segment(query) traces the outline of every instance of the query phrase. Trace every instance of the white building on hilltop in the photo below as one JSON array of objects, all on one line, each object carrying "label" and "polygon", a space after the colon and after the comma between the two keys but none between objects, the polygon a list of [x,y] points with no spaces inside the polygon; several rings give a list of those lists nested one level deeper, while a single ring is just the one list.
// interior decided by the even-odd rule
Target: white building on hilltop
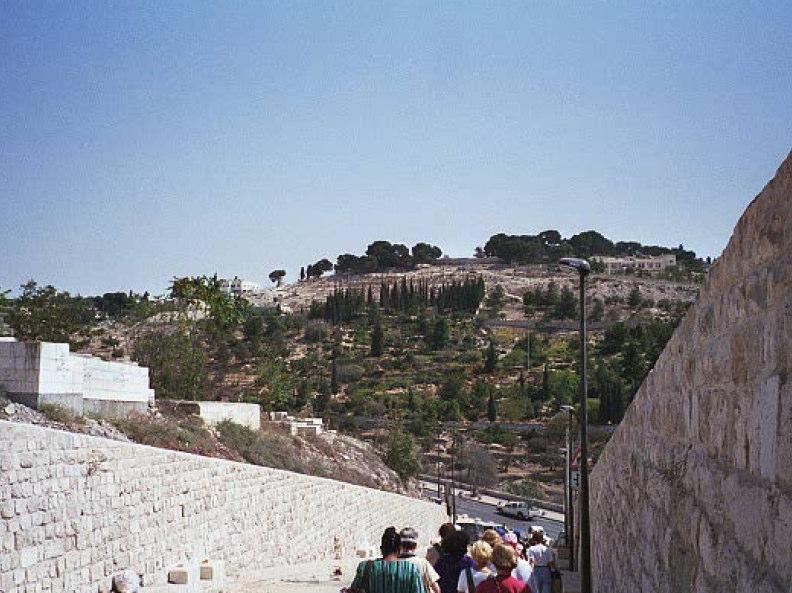
[{"label": "white building on hilltop", "polygon": [[676,265],[676,256],[672,254],[664,254],[657,256],[644,256],[640,255],[632,256],[613,257],[607,256],[593,256],[589,259],[593,261],[602,263],[605,267],[605,271],[610,274],[618,273],[622,273],[628,270],[636,271],[640,270],[648,272],[659,272]]},{"label": "white building on hilltop", "polygon": [[255,293],[261,291],[260,285],[252,281],[242,279],[236,276],[232,280],[224,279],[221,280],[221,289],[228,294],[236,296],[240,296],[244,294]]}]

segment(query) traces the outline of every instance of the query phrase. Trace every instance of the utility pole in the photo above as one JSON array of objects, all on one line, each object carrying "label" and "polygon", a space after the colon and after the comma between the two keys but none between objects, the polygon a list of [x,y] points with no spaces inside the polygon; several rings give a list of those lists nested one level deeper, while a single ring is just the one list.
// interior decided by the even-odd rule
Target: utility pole
[{"label": "utility pole", "polygon": [[570,571],[576,571],[576,562],[577,550],[574,529],[574,507],[573,492],[571,480],[572,449],[571,428],[572,419],[574,415],[574,407],[566,405],[560,408],[568,413],[568,418],[565,433],[565,442],[566,446],[565,453],[565,503],[566,507],[565,514],[565,528],[567,544],[569,551],[569,567]]},{"label": "utility pole", "polygon": [[452,438],[451,463],[451,511],[452,523],[456,524],[457,519],[456,504],[456,495],[455,472],[456,450],[456,432],[454,432]]},{"label": "utility pole", "polygon": [[559,263],[577,270],[579,275],[580,338],[580,394],[579,398],[580,442],[580,461],[579,465],[580,479],[579,495],[580,507],[580,526],[581,546],[580,553],[581,593],[592,593],[591,547],[589,501],[588,464],[588,440],[587,431],[588,427],[587,394],[588,389],[587,366],[586,309],[585,297],[586,285],[586,278],[591,272],[590,264],[586,260],[575,258],[562,258]]}]

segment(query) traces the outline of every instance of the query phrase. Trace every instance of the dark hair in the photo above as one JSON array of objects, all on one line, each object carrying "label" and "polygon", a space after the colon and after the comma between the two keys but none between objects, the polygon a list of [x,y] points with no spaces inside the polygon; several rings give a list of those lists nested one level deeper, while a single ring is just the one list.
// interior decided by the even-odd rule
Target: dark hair
[{"label": "dark hair", "polygon": [[381,539],[380,551],[383,556],[387,556],[391,554],[400,552],[400,537],[395,527],[388,527],[384,532]]},{"label": "dark hair", "polygon": [[461,559],[467,552],[469,541],[469,537],[467,533],[463,531],[456,531],[456,530],[443,539],[441,545],[443,552],[457,559]]},{"label": "dark hair", "polygon": [[450,523],[445,523],[440,526],[438,534],[443,539],[444,539],[456,531],[454,524]]}]

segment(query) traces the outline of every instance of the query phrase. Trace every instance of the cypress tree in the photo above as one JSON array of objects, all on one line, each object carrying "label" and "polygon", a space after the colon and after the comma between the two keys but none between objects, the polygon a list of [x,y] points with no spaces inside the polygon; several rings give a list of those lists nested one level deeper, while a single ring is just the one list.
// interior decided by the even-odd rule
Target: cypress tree
[{"label": "cypress tree", "polygon": [[377,316],[371,334],[371,346],[370,353],[372,357],[378,357],[382,355],[383,351],[383,343],[384,339],[383,330],[379,316]]},{"label": "cypress tree", "polygon": [[332,361],[331,370],[331,383],[330,388],[332,394],[337,394],[339,391],[339,387],[337,373],[337,362],[334,356]]},{"label": "cypress tree", "polygon": [[490,392],[487,404],[487,410],[488,420],[491,422],[495,422],[497,418],[497,410],[493,392]]},{"label": "cypress tree", "polygon": [[542,391],[542,399],[545,401],[549,400],[550,396],[550,384],[549,386],[550,378],[549,366],[546,363],[543,370]]},{"label": "cypress tree", "polygon": [[485,362],[484,369],[486,373],[492,373],[496,371],[497,365],[497,352],[494,345],[494,343],[491,339],[485,355]]},{"label": "cypress tree", "polygon": [[305,267],[301,267],[300,274],[300,281],[305,280],[306,274]]}]

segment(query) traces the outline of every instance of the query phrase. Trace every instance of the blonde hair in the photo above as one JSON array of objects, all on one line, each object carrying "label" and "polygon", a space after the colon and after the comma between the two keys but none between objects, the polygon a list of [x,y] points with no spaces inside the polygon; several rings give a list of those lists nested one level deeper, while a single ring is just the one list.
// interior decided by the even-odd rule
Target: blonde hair
[{"label": "blonde hair", "polygon": [[486,566],[489,562],[492,556],[492,547],[486,542],[481,540],[473,543],[468,554],[474,561],[478,567]]},{"label": "blonde hair", "polygon": [[510,571],[517,567],[518,564],[516,560],[513,548],[510,546],[502,544],[498,544],[493,548],[492,555],[492,562],[498,570],[508,570]]},{"label": "blonde hair", "polygon": [[487,543],[492,547],[502,543],[502,539],[498,532],[493,529],[486,529],[481,536],[481,540]]}]

